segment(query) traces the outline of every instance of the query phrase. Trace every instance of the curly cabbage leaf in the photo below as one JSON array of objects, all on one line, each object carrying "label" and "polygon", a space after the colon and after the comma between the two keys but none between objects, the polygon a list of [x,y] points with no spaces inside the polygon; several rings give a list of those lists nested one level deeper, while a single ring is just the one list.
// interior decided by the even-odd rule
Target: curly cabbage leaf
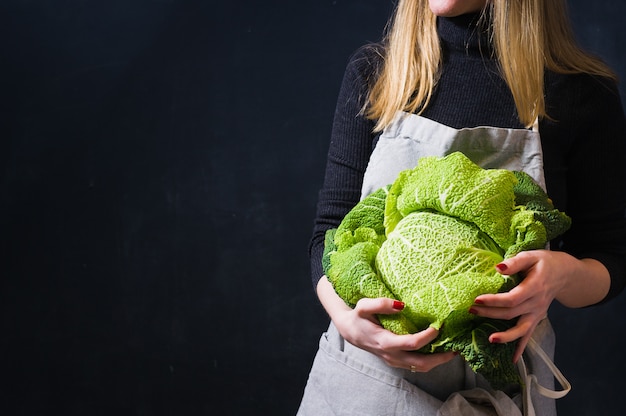
[{"label": "curly cabbage leaf", "polygon": [[440,329],[444,321],[452,311],[468,310],[472,305],[476,297],[484,293],[497,293],[507,279],[495,270],[495,265],[503,261],[503,253],[493,240],[473,224],[449,216],[427,211],[417,211],[406,216],[400,221],[381,246],[376,257],[376,266],[380,279],[387,287],[392,288],[395,295],[406,303],[404,313],[419,327],[431,326]]},{"label": "curly cabbage leaf", "polygon": [[509,227],[514,212],[515,198],[513,187],[518,180],[511,171],[500,169],[485,170],[475,164],[459,151],[442,158],[430,157],[421,158],[415,168],[401,172],[390,188],[390,195],[385,214],[385,227],[388,234],[401,219],[412,212],[429,209],[449,215],[475,224],[501,246],[509,246],[514,242]]}]

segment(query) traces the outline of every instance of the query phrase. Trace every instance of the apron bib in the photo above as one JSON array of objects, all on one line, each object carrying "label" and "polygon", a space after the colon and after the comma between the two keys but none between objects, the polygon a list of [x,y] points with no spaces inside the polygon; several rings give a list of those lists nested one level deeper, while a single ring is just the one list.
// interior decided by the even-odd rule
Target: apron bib
[{"label": "apron bib", "polygon": [[[437,416],[504,415],[509,416],[522,415],[522,402],[524,398],[521,393],[509,392],[512,399],[505,393],[492,390],[486,380],[475,372],[459,357],[426,373],[412,373],[407,370],[390,367],[375,355],[360,349],[345,341],[331,322],[328,330],[322,336],[298,413],[299,416],[349,415],[373,416],[390,415]],[[361,198],[393,182],[401,171],[415,167],[419,158],[426,156],[443,156],[459,150],[482,168],[500,168],[526,171],[545,191],[545,184],[540,136],[536,128],[532,130],[485,127],[455,129],[417,115],[400,112],[394,122],[383,131],[370,158],[364,177]],[[553,370],[534,354],[525,354],[525,366],[539,384],[548,389],[554,389]],[[552,360],[554,354],[555,335],[547,317],[536,328],[532,338]],[[535,413],[542,416],[556,416],[555,400],[540,394],[535,390],[525,400],[532,400]]]},{"label": "apron bib", "polygon": [[481,167],[525,171],[546,191],[543,167],[543,156],[540,137],[536,127],[532,130],[483,127],[455,129],[420,116],[401,112],[397,114],[395,120],[382,133],[371,156],[364,177],[361,197],[363,198],[376,190],[393,182],[401,171],[415,167],[419,158],[426,156],[444,156],[457,151],[464,153],[468,158]]}]

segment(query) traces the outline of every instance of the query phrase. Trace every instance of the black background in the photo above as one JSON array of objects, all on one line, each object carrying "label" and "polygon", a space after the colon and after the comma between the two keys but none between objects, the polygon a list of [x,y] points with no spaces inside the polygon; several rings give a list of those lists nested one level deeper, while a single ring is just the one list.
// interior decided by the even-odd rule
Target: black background
[{"label": "black background", "polygon": [[[10,415],[108,415],[295,414],[321,331],[328,321],[315,296],[309,278],[307,246],[322,176],[336,95],[348,54],[365,42],[378,40],[393,5],[379,0],[321,1],[82,0],[30,1],[4,0],[0,6],[0,112],[0,290],[1,324],[0,413]],[[623,296],[604,306],[571,312],[555,305],[552,316],[559,338],[557,363],[573,384],[573,391],[558,403],[564,415],[623,415],[626,362],[623,351],[626,308]],[[626,4],[622,0],[570,1],[571,14],[581,43],[604,58],[626,79],[626,36],[623,26]]]}]

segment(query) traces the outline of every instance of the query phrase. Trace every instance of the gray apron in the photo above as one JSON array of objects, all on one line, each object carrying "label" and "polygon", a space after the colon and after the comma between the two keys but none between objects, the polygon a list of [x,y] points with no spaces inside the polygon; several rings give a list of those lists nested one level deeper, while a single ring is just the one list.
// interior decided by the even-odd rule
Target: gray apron
[{"label": "gray apron", "polygon": [[[379,358],[346,342],[331,323],[328,330],[322,335],[297,416],[354,415],[364,416],[399,415],[427,416],[522,415],[522,393],[509,392],[512,397],[500,391],[493,391],[483,377],[475,374],[460,356],[426,373],[413,373],[407,370],[389,367]],[[485,127],[455,129],[414,114],[398,113],[393,123],[384,130],[372,154],[364,178],[361,198],[394,181],[401,170],[413,168],[421,156],[443,156],[459,150],[483,168],[500,168],[525,171],[545,189],[541,143],[536,127],[532,130]],[[554,371],[534,354],[525,354],[525,366],[540,385],[550,390],[554,387]],[[556,338],[547,317],[537,326],[532,338],[552,360]],[[531,390],[529,396],[537,416],[556,416],[555,400]]]}]

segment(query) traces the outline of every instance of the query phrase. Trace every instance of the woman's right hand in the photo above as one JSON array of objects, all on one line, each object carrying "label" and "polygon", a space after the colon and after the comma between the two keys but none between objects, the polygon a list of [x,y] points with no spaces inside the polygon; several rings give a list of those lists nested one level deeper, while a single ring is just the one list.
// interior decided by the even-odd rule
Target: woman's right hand
[{"label": "woman's right hand", "polygon": [[404,306],[401,302],[386,298],[367,299],[361,299],[353,309],[346,305],[344,301],[339,297],[326,277],[322,277],[317,287],[318,296],[339,332],[349,343],[376,355],[386,362],[389,366],[423,372],[427,372],[439,365],[446,363],[455,357],[455,353],[420,354],[416,351],[434,340],[439,332],[432,327],[414,334],[404,335],[397,335],[382,327],[377,317],[380,314],[392,314],[400,312]]}]

